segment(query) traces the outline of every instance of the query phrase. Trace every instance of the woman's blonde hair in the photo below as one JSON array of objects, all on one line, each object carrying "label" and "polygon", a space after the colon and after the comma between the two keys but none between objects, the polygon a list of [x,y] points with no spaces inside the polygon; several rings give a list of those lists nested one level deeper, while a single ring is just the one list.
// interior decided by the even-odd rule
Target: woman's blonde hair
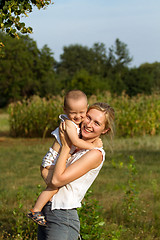
[{"label": "woman's blonde hair", "polygon": [[105,125],[105,129],[109,129],[108,133],[110,133],[111,137],[114,136],[114,126],[115,112],[113,108],[107,103],[100,102],[96,102],[98,103],[95,103],[90,106],[89,105],[88,112],[91,109],[96,109],[100,111],[105,113],[106,120]]}]

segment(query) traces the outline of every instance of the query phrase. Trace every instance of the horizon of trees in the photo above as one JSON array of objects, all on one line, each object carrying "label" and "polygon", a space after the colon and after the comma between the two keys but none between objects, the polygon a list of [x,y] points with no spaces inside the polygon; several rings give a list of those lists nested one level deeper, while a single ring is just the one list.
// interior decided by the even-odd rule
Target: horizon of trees
[{"label": "horizon of trees", "polygon": [[119,95],[124,91],[130,96],[136,95],[139,93],[150,94],[155,90],[160,90],[160,62],[151,63],[147,63],[141,64],[139,67],[129,68],[129,65],[132,61],[127,44],[123,43],[117,38],[112,46],[106,47],[104,43],[94,43],[91,48],[77,44],[73,44],[68,46],[64,46],[63,52],[60,56],[60,60],[56,61],[50,48],[46,44],[39,50],[36,42],[28,36],[21,35],[19,39],[15,38],[12,38],[6,34],[0,32],[0,42],[4,43],[3,54],[0,59],[0,107],[4,107],[11,102],[23,99],[25,97],[27,98],[33,95],[38,95],[41,97],[47,97],[60,94],[64,91],[72,89],[80,89],[86,93],[89,96],[98,92],[109,91],[113,94]]}]

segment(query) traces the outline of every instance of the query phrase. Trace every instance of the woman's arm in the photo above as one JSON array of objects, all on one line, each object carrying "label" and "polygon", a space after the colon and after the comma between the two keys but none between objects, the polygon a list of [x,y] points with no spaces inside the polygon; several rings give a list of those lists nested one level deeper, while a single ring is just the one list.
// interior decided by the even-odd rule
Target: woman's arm
[{"label": "woman's arm", "polygon": [[41,175],[43,179],[47,186],[49,184],[52,178],[53,173],[53,169],[49,170],[51,169],[47,169],[41,166],[40,165],[40,169]]},{"label": "woman's arm", "polygon": [[79,159],[70,165],[66,168],[66,162],[70,149],[68,137],[65,132],[65,139],[61,138],[62,144],[62,146],[60,154],[56,164],[51,182],[51,186],[54,187],[61,187],[79,178],[85,174],[92,169],[97,167],[101,164],[102,160],[102,154],[99,150],[95,149],[90,150]]}]

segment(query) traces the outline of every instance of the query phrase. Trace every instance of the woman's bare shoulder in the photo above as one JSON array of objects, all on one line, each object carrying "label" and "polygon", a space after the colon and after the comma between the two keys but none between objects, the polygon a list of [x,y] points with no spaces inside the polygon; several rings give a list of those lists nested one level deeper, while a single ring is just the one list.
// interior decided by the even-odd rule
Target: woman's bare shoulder
[{"label": "woman's bare shoulder", "polygon": [[94,168],[98,167],[101,163],[103,159],[103,155],[101,151],[98,149],[92,149],[90,150],[85,154],[88,159],[88,161],[91,161],[93,165],[93,169]]},{"label": "woman's bare shoulder", "polygon": [[93,155],[95,155],[95,157],[102,157],[102,150],[99,148],[93,148],[95,149],[91,149],[89,152]]}]

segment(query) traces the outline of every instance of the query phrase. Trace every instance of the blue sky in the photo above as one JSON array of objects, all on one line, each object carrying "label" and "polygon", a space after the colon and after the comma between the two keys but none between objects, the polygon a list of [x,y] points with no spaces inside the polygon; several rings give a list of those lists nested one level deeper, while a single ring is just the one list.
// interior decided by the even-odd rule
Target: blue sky
[{"label": "blue sky", "polygon": [[42,48],[46,43],[54,54],[55,59],[58,60],[60,55],[63,51],[63,47],[72,44],[80,44],[84,46],[92,47],[95,42],[103,42],[107,48],[114,44],[116,38],[119,38],[123,42],[127,44],[131,56],[133,56],[133,61],[131,66],[138,66],[143,63],[147,62],[152,63],[156,61],[160,62],[160,0],[84,0],[55,0],[53,5],[50,5],[46,10],[40,10],[34,9],[32,13],[28,15],[28,18],[23,18],[23,20],[28,26],[32,26],[35,32],[29,36],[37,42],[38,47]]}]

